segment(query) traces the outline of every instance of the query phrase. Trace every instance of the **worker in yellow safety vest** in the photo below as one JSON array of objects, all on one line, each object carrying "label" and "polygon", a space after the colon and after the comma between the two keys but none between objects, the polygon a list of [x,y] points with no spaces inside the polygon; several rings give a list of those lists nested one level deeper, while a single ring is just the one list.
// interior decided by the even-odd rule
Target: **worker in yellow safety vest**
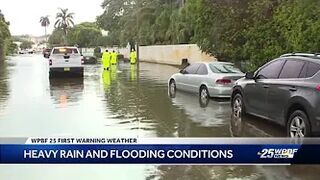
[{"label": "worker in yellow safety vest", "polygon": [[132,48],[130,55],[130,63],[132,64],[136,64],[137,56],[136,51],[133,49]]},{"label": "worker in yellow safety vest", "polygon": [[109,53],[107,49],[104,53],[103,51],[102,58],[102,63],[104,70],[109,70],[110,68],[111,55],[110,51]]},{"label": "worker in yellow safety vest", "polygon": [[117,65],[118,53],[114,51],[111,53],[111,64],[113,65]]}]

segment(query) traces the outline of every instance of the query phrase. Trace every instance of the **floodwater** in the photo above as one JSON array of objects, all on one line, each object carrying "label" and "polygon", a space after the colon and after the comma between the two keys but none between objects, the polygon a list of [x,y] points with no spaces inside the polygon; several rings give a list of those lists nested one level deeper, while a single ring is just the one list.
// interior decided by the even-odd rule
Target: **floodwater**
[{"label": "floodwater", "polygon": [[[255,117],[247,117],[240,120],[231,120],[230,100],[213,99],[205,106],[199,102],[197,95],[178,92],[174,98],[168,97],[167,81],[171,74],[178,72],[177,67],[145,63],[141,63],[139,69],[126,63],[120,63],[118,67],[113,67],[111,71],[103,71],[99,65],[86,65],[84,79],[74,78],[62,78],[49,80],[47,62],[41,55],[21,55],[10,57],[4,62],[0,61],[0,137],[60,136],[145,137],[278,137],[285,136],[285,130],[281,127]],[[0,179],[44,179],[95,179],[208,179],[263,179],[318,179],[320,174],[320,168],[312,166],[175,166],[128,165],[0,165]]]}]

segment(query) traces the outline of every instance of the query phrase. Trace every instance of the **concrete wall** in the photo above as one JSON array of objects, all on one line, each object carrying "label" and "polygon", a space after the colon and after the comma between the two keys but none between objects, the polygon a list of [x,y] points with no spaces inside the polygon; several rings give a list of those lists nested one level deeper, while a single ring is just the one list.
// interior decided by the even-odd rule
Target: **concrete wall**
[{"label": "concrete wall", "polygon": [[82,53],[85,54],[92,54],[93,56],[94,52],[94,48],[81,48]]},{"label": "concrete wall", "polygon": [[149,62],[160,63],[165,64],[180,65],[183,58],[187,58],[189,62],[197,62],[202,61],[206,62],[210,61],[214,61],[217,60],[213,57],[205,53],[201,52],[200,48],[195,44],[188,44],[184,45],[171,45],[149,46],[140,46],[140,60],[143,61]]},{"label": "concrete wall", "polygon": [[[201,61],[206,62],[211,61],[215,61],[217,60],[213,57],[205,53],[201,52],[200,48],[195,44],[187,44],[185,45],[167,45],[145,46],[140,46],[139,50],[140,57],[140,61],[147,62],[164,64],[175,65],[181,65],[182,59],[187,58],[189,62],[197,62]],[[129,58],[130,54],[130,48],[129,46],[124,48],[112,47],[101,47],[102,51],[105,51],[105,49],[109,49],[107,50],[112,51],[114,50],[123,54],[125,58]],[[83,52],[93,51],[93,49],[87,49]]]}]

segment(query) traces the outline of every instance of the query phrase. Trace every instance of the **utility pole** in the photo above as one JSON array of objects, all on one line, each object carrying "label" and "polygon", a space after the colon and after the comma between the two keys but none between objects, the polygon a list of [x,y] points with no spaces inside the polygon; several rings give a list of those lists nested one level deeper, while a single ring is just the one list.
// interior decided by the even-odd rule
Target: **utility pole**
[{"label": "utility pole", "polygon": [[170,22],[171,26],[170,24],[171,34],[171,44],[173,44],[174,43],[172,33],[173,35],[173,21],[172,23],[173,11],[172,0],[170,0],[170,9],[171,13],[170,11],[171,15],[170,13],[171,19],[170,17],[171,21],[171,24]]},{"label": "utility pole", "polygon": [[139,48],[139,34],[138,32],[137,44],[136,42],[136,47],[137,51],[136,49],[137,57],[137,67],[139,68],[140,61]]},{"label": "utility pole", "polygon": [[[136,45],[137,61],[137,74],[139,71],[140,59],[139,44],[140,38],[139,31],[140,27],[139,20],[139,13],[141,12],[138,12],[142,9],[141,8],[140,6],[137,12],[136,22],[137,28],[137,40]],[[139,0],[137,0],[137,4],[135,5],[139,5]]]},{"label": "utility pole", "polygon": [[[136,62],[136,70],[137,68],[136,73],[137,80],[139,83],[139,78],[140,62],[140,51],[139,46],[140,38],[139,31],[140,27],[139,22],[139,14],[137,14],[137,34],[136,49],[136,55],[137,53],[136,59],[137,57]],[[140,119],[139,121],[139,126],[140,124]]]}]

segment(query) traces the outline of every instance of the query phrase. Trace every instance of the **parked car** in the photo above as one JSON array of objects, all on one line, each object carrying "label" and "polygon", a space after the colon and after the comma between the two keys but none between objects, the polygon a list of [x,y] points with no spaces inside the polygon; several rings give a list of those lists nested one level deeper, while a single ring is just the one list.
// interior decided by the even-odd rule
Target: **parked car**
[{"label": "parked car", "polygon": [[83,54],[84,65],[85,64],[97,64],[97,59],[94,55],[90,54]]},{"label": "parked car", "polygon": [[18,51],[18,54],[33,54],[33,50],[28,49],[25,49]]},{"label": "parked car", "polygon": [[231,96],[232,88],[236,80],[237,80],[244,76],[242,72],[231,63],[225,62],[213,62],[209,63],[195,63],[188,66],[182,70],[178,73],[171,76],[169,80],[169,92],[171,95],[175,93],[176,90],[180,90],[187,91],[193,93],[199,93],[199,96],[202,101],[206,101],[209,97],[230,98]]},{"label": "parked car", "polygon": [[28,51],[26,50],[20,50],[19,49],[18,54],[28,54]]},{"label": "parked car", "polygon": [[83,62],[84,64],[83,58],[80,53],[77,47],[53,47],[51,54],[50,52],[49,67],[49,77],[51,78],[55,75],[61,74],[61,73],[65,74],[66,73],[78,75],[82,77],[83,75],[84,69]]},{"label": "parked car", "polygon": [[240,117],[246,113],[254,115],[262,118],[267,119],[286,127],[288,137],[297,137],[299,138],[313,135],[320,132],[320,57],[316,54],[310,54],[294,53],[292,54],[286,54],[266,64],[253,73],[247,73],[245,77],[236,82],[236,84],[233,89],[232,98],[232,102],[233,116]]},{"label": "parked car", "polygon": [[43,50],[43,54],[44,58],[49,58],[50,54],[52,50],[53,49],[47,48]]},{"label": "parked car", "polygon": [[35,52],[35,50],[33,49],[27,49],[28,54],[34,54]]}]

